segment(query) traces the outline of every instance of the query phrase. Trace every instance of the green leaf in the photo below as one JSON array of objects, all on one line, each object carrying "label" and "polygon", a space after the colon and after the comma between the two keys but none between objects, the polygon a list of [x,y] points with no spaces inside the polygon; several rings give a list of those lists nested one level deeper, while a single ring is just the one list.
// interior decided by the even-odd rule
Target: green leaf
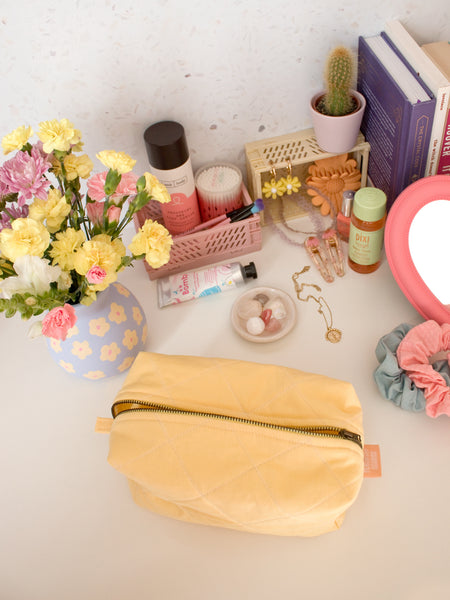
[{"label": "green leaf", "polygon": [[116,191],[117,187],[121,180],[121,176],[115,169],[110,169],[106,177],[104,189],[107,196],[109,196]]},{"label": "green leaf", "polygon": [[144,190],[146,185],[146,180],[144,175],[137,180],[136,184],[136,188],[138,192],[140,192]]}]

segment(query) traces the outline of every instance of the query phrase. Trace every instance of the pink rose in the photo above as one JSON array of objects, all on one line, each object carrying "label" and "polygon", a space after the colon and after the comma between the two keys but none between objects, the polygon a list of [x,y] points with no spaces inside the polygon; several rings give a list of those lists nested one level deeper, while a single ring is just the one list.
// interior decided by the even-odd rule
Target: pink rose
[{"label": "pink rose", "polygon": [[92,266],[86,274],[86,278],[89,284],[98,284],[102,282],[105,278],[107,274],[105,270],[102,268],[98,266]]},{"label": "pink rose", "polygon": [[63,307],[56,307],[49,311],[43,320],[42,325],[42,331],[43,335],[56,339],[65,340],[68,332],[76,323],[77,319],[74,307],[66,303]]}]

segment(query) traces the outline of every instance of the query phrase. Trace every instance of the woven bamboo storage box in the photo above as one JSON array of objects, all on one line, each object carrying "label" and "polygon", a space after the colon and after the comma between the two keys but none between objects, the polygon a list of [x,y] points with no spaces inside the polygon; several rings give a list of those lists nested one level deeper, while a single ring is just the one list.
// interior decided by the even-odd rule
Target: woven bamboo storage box
[{"label": "woven bamboo storage box", "polygon": [[[335,156],[321,150],[317,143],[313,128],[297,132],[245,144],[246,163],[249,193],[253,199],[262,198],[262,188],[265,182],[271,180],[272,176],[271,169],[275,168],[277,178],[288,175],[288,159],[292,167],[292,175],[298,177],[303,186],[308,176],[308,168],[317,160]],[[365,187],[367,183],[367,171],[370,146],[360,132],[356,144],[348,154],[349,158],[355,159],[361,174],[361,187]],[[282,200],[284,204],[284,215],[286,219],[294,219],[305,214],[293,199],[285,195]],[[270,209],[274,203],[279,203],[281,199],[269,199],[263,198],[266,209]],[[277,211],[273,210],[270,214],[275,215]]]},{"label": "woven bamboo storage box", "polygon": [[[261,250],[262,240],[262,235],[259,213],[241,221],[216,226],[210,229],[173,238],[170,262],[158,269],[153,269],[144,261],[145,268],[151,280],[185,271],[194,269],[256,251]],[[136,229],[142,226],[146,219],[151,219],[163,223],[159,203],[151,200],[150,203],[133,216]],[[242,189],[244,204],[248,206],[252,202],[247,190],[244,185]]]}]

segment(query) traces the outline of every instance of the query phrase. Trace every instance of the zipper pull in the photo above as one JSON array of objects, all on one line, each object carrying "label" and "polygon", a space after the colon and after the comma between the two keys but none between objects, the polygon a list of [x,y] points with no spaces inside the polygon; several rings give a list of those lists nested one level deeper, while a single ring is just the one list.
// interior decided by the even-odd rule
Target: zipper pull
[{"label": "zipper pull", "polygon": [[361,436],[358,434],[345,429],[340,429],[339,432],[339,436],[344,439],[355,442],[356,443],[362,448],[362,443]]}]

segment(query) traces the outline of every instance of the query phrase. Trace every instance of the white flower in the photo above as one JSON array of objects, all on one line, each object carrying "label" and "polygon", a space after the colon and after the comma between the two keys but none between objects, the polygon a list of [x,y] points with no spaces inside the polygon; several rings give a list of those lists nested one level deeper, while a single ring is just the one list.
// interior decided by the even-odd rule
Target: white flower
[{"label": "white flower", "polygon": [[34,339],[41,336],[42,334],[42,321],[37,321],[32,324],[29,329],[27,334],[28,338],[33,339]]},{"label": "white flower", "polygon": [[17,276],[12,276],[0,281],[0,297],[7,299],[11,299],[13,294],[20,293],[42,294],[50,289],[50,283],[57,281],[61,274],[61,269],[57,266],[51,266],[48,260],[36,256],[24,255],[16,259],[13,266]]}]

